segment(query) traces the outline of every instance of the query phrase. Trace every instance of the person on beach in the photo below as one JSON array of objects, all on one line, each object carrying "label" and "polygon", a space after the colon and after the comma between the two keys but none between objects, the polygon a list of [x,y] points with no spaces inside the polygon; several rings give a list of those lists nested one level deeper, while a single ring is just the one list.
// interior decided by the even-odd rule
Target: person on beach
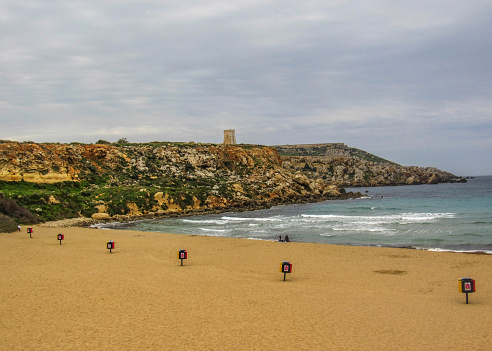
[{"label": "person on beach", "polygon": [[21,225],[16,226],[18,227],[18,231],[21,231]]},{"label": "person on beach", "polygon": [[284,242],[290,242],[290,240],[287,234],[284,239]]},{"label": "person on beach", "polygon": [[278,238],[278,242],[283,242],[282,238],[281,237],[280,235]]}]

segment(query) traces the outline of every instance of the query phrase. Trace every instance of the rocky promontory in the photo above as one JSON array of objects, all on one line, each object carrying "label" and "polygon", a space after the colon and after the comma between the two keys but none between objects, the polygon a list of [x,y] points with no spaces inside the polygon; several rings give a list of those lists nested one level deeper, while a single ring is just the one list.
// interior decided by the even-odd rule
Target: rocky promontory
[{"label": "rocky promontory", "polygon": [[291,172],[301,172],[311,179],[323,179],[324,183],[335,185],[339,187],[366,187],[379,186],[402,185],[434,184],[452,182],[465,182],[467,181],[448,172],[432,167],[402,166],[358,149],[349,147],[342,143],[335,144],[287,145],[275,146],[279,152],[283,161],[283,167]]},{"label": "rocky promontory", "polygon": [[268,146],[157,142],[138,144],[124,141],[120,143],[98,142],[94,144],[71,143],[67,144],[0,141],[0,232],[4,221],[9,221],[11,229],[24,220],[51,221],[73,218],[86,218],[90,221],[118,221],[139,218],[150,218],[266,208],[276,205],[358,197],[360,193],[346,193],[343,188],[394,185],[434,184],[444,182],[465,181],[447,172],[433,168],[403,166],[341,143],[328,144]]},{"label": "rocky promontory", "polygon": [[66,218],[85,217],[101,220],[119,220],[131,218],[151,218],[159,216],[246,210],[268,207],[279,204],[297,203],[346,198],[359,195],[348,194],[329,181],[305,175],[302,171],[293,171],[282,166],[282,160],[275,148],[255,145],[241,145],[229,146],[213,144],[155,142],[143,144],[113,144],[105,143],[87,144],[73,143],[69,144],[16,142],[4,141],[0,143],[0,196],[13,201],[29,210],[42,221],[52,221]]}]

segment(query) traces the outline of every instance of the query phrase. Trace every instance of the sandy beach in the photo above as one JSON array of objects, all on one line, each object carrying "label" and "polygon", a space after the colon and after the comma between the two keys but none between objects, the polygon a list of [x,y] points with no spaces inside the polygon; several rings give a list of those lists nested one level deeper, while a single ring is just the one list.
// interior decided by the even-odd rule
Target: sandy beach
[{"label": "sandy beach", "polygon": [[[360,350],[489,350],[492,343],[492,256],[486,255],[420,251],[416,250],[335,246],[323,244],[287,243],[142,232],[79,228],[35,227],[32,240],[23,228],[21,232],[0,235],[0,350]],[[469,295],[469,305],[465,304],[465,294],[458,293],[458,280],[461,276],[476,279],[476,293]],[[284,281],[278,265],[285,260],[293,263],[293,271]],[[187,249],[188,258],[181,267],[177,255],[178,249]],[[108,240],[116,241],[112,254],[105,247]],[[61,246],[56,238],[62,232],[66,237]]]}]

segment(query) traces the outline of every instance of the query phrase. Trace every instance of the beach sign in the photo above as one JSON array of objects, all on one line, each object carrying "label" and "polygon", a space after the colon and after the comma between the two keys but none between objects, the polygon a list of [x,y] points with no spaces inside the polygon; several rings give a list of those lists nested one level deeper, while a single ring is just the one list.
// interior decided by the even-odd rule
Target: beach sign
[{"label": "beach sign", "polygon": [[284,273],[284,280],[285,282],[287,272],[288,273],[291,273],[292,271],[292,265],[291,263],[287,261],[284,261],[280,263],[280,272]]},{"label": "beach sign", "polygon": [[466,295],[466,304],[468,304],[468,293],[471,293],[475,292],[475,280],[470,278],[462,278],[458,280],[459,284],[459,292],[461,293],[465,293]]},{"label": "beach sign", "polygon": [[27,228],[27,232],[30,236],[31,239],[32,237],[33,229],[34,228],[31,227]]},{"label": "beach sign", "polygon": [[178,259],[182,260],[181,261],[181,266],[183,266],[183,260],[186,259],[187,259],[187,251],[183,249],[178,251]]},{"label": "beach sign", "polygon": [[64,240],[64,234],[58,234],[57,236],[57,240],[59,240],[61,246],[61,241]]},{"label": "beach sign", "polygon": [[111,254],[111,252],[113,251],[111,250],[115,248],[115,244],[114,241],[107,241],[107,249],[109,249]]}]

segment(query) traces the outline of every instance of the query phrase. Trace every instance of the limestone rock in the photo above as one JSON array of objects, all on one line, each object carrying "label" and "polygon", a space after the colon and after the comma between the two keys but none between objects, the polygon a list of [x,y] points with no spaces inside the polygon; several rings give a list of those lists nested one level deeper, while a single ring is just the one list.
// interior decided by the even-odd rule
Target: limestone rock
[{"label": "limestone rock", "polygon": [[91,215],[91,218],[97,220],[107,220],[111,219],[111,216],[107,213],[95,213]]},{"label": "limestone rock", "polygon": [[97,208],[98,213],[105,213],[107,212],[107,208],[105,204],[102,204],[94,206],[95,208],[96,210]]},{"label": "limestone rock", "polygon": [[[252,145],[248,146],[178,143],[127,144],[123,146],[103,144],[64,144],[4,142],[0,141],[0,180],[34,182],[38,183],[77,182],[85,181],[73,187],[87,202],[83,215],[92,215],[86,208],[94,209],[93,219],[102,220],[201,211],[221,211],[229,209],[238,210],[269,207],[273,205],[322,200],[326,197],[351,196],[338,191],[340,178],[347,182],[351,179],[346,173],[351,171],[352,163],[335,165],[335,175],[331,174],[329,179],[323,172],[313,176],[303,171],[302,167],[318,172],[317,166],[313,167],[311,158],[303,158],[303,163],[293,160],[284,163],[275,148]],[[48,200],[44,198],[39,201],[54,203],[70,204],[57,196]],[[357,181],[365,178],[365,174],[362,168],[355,173]],[[302,164],[301,169],[290,169],[289,165],[296,167]],[[319,171],[323,171],[324,166],[320,165]]]},{"label": "limestone rock", "polygon": [[50,204],[58,204],[61,202],[57,199],[52,195],[50,195],[48,202]]},{"label": "limestone rock", "polygon": [[297,183],[303,186],[308,187],[309,187],[310,183],[310,181],[307,177],[307,176],[300,172],[296,172],[293,177],[293,180]]},{"label": "limestone rock", "polygon": [[333,197],[340,197],[341,195],[340,191],[337,186],[333,185],[329,185],[325,187],[323,194],[324,196]]},{"label": "limestone rock", "polygon": [[[399,185],[428,184],[434,184],[444,182],[453,182],[457,177],[450,173],[431,167],[402,166],[391,163],[378,163],[348,156],[344,157],[324,156],[282,156],[284,169],[296,174],[299,172],[313,181],[319,178],[325,179],[327,183],[336,185],[340,187],[357,187]],[[295,178],[305,184],[306,182],[304,177],[298,176]]]}]

